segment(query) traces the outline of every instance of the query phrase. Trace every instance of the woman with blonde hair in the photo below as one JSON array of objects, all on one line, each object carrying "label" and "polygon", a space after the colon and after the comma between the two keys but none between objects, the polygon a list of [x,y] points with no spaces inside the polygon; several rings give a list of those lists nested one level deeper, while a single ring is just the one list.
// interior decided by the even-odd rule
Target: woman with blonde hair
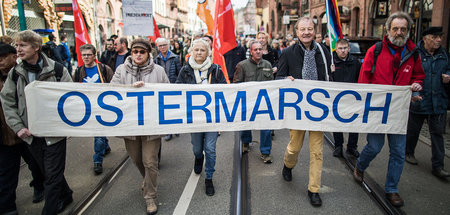
[{"label": "woman with blonde hair", "polygon": [[[202,39],[194,40],[190,49],[189,48],[190,57],[187,63],[181,69],[176,83],[193,84],[215,84],[226,83],[226,82],[221,69],[218,65],[212,63],[210,56],[211,50],[208,42]],[[205,169],[206,175],[205,179],[206,195],[211,196],[215,193],[214,187],[212,181],[216,159],[216,143],[218,135],[218,132],[201,132],[197,133],[191,133],[191,142],[193,146],[193,151],[195,158],[194,167],[194,171],[197,175],[201,173],[203,166],[204,159],[206,156],[206,162]]]},{"label": "woman with blonde hair", "polygon": [[[161,143],[161,136],[157,135],[150,136],[131,136],[123,137],[124,139],[127,152],[133,162],[137,167],[144,179],[142,186],[143,190],[143,195],[146,202],[147,209],[146,210],[149,215],[157,213],[157,205],[156,201],[157,195],[158,158],[158,153]],[[132,41],[131,46],[131,56],[127,57],[124,63],[118,67],[110,83],[119,84],[131,84],[135,87],[141,87],[148,83],[170,83],[164,69],[160,66],[155,64],[150,54],[152,49],[149,41],[139,38]]]}]

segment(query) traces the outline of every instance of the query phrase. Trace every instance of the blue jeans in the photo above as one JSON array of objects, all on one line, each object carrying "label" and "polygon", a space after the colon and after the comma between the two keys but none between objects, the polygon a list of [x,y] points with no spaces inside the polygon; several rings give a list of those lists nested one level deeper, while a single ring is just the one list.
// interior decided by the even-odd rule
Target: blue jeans
[{"label": "blue jeans", "polygon": [[[388,138],[390,152],[389,157],[388,169],[386,178],[385,187],[385,193],[398,193],[398,185],[402,172],[404,164],[405,157],[406,135],[400,134],[387,134]],[[384,144],[385,140],[385,134],[367,134],[367,144],[362,151],[360,156],[357,160],[357,168],[362,171],[363,171],[368,167],[370,163],[377,155],[381,150]]]},{"label": "blue jeans", "polygon": [[[272,146],[272,141],[271,130],[260,130],[260,150],[261,154],[263,154],[270,155]],[[245,131],[240,131],[240,135],[242,143],[247,144],[249,144],[252,140],[252,131],[250,130],[243,130]]]},{"label": "blue jeans", "polygon": [[191,142],[193,146],[193,152],[196,159],[199,159],[203,157],[203,151],[205,152],[206,162],[205,167],[206,179],[212,179],[213,174],[215,170],[214,167],[215,167],[216,159],[216,144],[218,136],[218,132],[203,132],[199,133],[191,133]]},{"label": "blue jeans", "polygon": [[100,163],[100,165],[103,161],[104,155],[105,155],[105,151],[110,148],[108,143],[108,139],[105,137],[95,137],[94,140],[94,149],[95,155],[94,153],[93,159],[94,163]]}]

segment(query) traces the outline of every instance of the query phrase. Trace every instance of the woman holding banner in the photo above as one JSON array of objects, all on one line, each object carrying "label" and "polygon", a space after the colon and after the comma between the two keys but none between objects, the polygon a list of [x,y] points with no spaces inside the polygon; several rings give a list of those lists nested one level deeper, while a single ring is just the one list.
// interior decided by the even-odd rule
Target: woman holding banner
[{"label": "woman holding banner", "polygon": [[[127,152],[135,165],[136,165],[144,179],[142,186],[144,198],[146,200],[147,214],[157,214],[157,202],[156,204],[157,190],[158,160],[158,153],[161,143],[161,136],[157,135],[151,136],[131,136],[123,137],[124,139]],[[132,41],[131,46],[131,56],[127,57],[124,63],[118,67],[110,83],[119,84],[131,84],[135,87],[141,87],[145,85],[145,83],[170,83],[164,69],[161,66],[154,64],[152,57],[149,55],[152,49],[149,41],[139,38]]]},{"label": "woman holding banner", "polygon": [[[190,49],[189,50],[190,57],[186,65],[182,67],[178,77],[176,83],[195,84],[215,84],[226,83],[226,81],[219,65],[213,64],[211,58],[210,59],[211,51],[210,46],[208,42],[202,39],[194,40]],[[200,132],[200,133],[191,133],[191,142],[193,146],[193,152],[195,157],[194,170],[195,174],[200,174],[202,170],[204,159],[203,152],[205,152],[206,160],[205,170],[206,174],[205,181],[206,191],[206,195],[211,196],[215,193],[214,187],[212,181],[212,177],[215,170],[214,168],[216,160],[216,143],[218,135],[218,132]]]}]

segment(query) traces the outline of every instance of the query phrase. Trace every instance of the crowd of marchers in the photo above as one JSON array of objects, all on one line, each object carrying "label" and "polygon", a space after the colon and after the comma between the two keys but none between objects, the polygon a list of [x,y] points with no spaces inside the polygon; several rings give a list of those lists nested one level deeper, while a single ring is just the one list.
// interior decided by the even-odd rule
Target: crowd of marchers
[{"label": "crowd of marchers", "polygon": [[[334,51],[330,53],[329,40],[316,33],[316,26],[310,17],[301,17],[295,25],[297,39],[288,34],[285,39],[278,34],[272,39],[266,32],[258,32],[254,37],[237,37],[237,46],[224,55],[229,78],[232,83],[255,81],[270,81],[276,79],[328,81],[355,83],[410,86],[412,94],[406,134],[367,134],[367,142],[360,153],[357,149],[358,133],[349,133],[345,152],[356,159],[356,166],[352,175],[357,183],[364,182],[364,172],[383,147],[386,137],[389,143],[389,158],[385,187],[385,197],[393,206],[401,206],[405,203],[400,196],[398,187],[405,161],[414,165],[419,164],[414,155],[420,131],[426,119],[431,135],[432,160],[431,173],[444,180],[450,175],[444,168],[445,152],[443,134],[445,129],[448,100],[446,88],[450,80],[450,66],[448,52],[441,46],[443,35],[442,27],[436,26],[424,29],[421,42],[415,45],[409,37],[413,22],[407,13],[395,12],[388,17],[385,25],[387,33],[382,40],[369,48],[362,62],[349,53],[349,42],[345,39],[338,40]],[[41,214],[50,215],[61,213],[73,201],[72,190],[64,177],[67,137],[35,137],[28,129],[24,87],[34,81],[94,83],[112,83],[140,87],[154,83],[189,84],[225,84],[226,80],[221,67],[213,63],[211,46],[214,40],[211,36],[198,34],[191,37],[158,38],[155,42],[140,38],[130,41],[124,37],[113,36],[106,41],[106,49],[97,61],[97,48],[89,43],[78,48],[82,61],[73,69],[72,62],[77,58],[68,50],[66,37],[61,37],[61,45],[56,45],[54,36],[43,46],[41,36],[29,29],[17,33],[12,37],[2,36],[0,46],[1,94],[0,121],[1,125],[0,162],[0,214],[18,214],[15,201],[21,157],[25,160],[32,174],[33,202],[45,201]],[[141,186],[147,214],[156,214],[158,209],[157,192],[158,166],[161,160],[161,143],[176,138],[179,134],[123,137],[127,153],[143,177]],[[292,179],[292,169],[296,166],[306,132],[309,132],[309,149],[310,153],[308,195],[313,206],[322,206],[320,194],[323,154],[324,131],[292,130],[279,173],[288,184]],[[205,193],[209,196],[216,194],[213,182],[216,160],[216,144],[221,132],[194,132],[190,136],[194,158],[193,171],[199,175],[205,167]],[[94,137],[93,171],[96,175],[103,173],[102,160],[111,150],[106,137]],[[260,157],[264,163],[271,164],[273,159],[271,153],[274,130],[260,130]],[[342,157],[344,152],[344,133],[334,132],[335,148],[332,156]],[[249,153],[252,140],[252,130],[240,131],[243,153]]]}]

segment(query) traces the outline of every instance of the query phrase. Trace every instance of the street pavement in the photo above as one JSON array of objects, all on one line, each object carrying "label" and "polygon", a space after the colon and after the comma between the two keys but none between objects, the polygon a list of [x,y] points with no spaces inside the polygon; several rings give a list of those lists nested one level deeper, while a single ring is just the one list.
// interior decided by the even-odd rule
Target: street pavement
[{"label": "street pavement", "polygon": [[[360,186],[353,181],[350,170],[342,160],[332,156],[332,147],[325,142],[324,147],[324,160],[321,193],[323,207],[315,208],[310,205],[307,193],[309,158],[307,136],[297,165],[293,170],[293,181],[285,182],[281,175],[283,164],[283,155],[289,140],[289,130],[277,130],[273,143],[273,164],[264,164],[259,157],[259,132],[253,132],[254,143],[251,144],[251,150],[248,154],[249,193],[248,200],[251,214],[383,214],[384,212]],[[159,214],[173,214],[176,207],[185,204],[187,208],[184,214],[230,214],[232,188],[234,132],[223,132],[217,143],[217,156],[216,171],[213,179],[217,194],[211,197],[205,195],[204,180],[204,171],[199,176],[192,174],[193,158],[189,134],[182,134],[169,142],[163,141],[162,157],[158,181]],[[448,195],[450,183],[438,179],[431,174],[431,147],[421,142],[417,146],[416,155],[420,165],[414,166],[406,163],[399,186],[400,194],[405,199],[405,205],[400,209],[406,214],[450,214],[450,199]],[[74,202],[62,214],[68,214],[75,205],[89,193],[112,168],[123,160],[126,155],[123,140],[118,138],[109,138],[112,151],[104,160],[104,173],[98,176],[94,175],[92,168],[93,138],[69,138],[67,152],[66,177],[70,186],[74,191]],[[145,214],[145,205],[140,188],[142,178],[133,163],[129,159],[113,180],[108,184],[83,214]],[[31,204],[33,190],[28,185],[30,178],[29,171],[24,164],[21,172],[16,201],[20,214],[40,214],[43,203]],[[388,158],[388,142],[366,172],[383,190],[386,175]],[[196,186],[192,196],[179,201],[190,178]],[[360,151],[365,144],[365,135],[361,134],[358,146]],[[446,157],[445,163],[449,165],[450,159]]]}]

